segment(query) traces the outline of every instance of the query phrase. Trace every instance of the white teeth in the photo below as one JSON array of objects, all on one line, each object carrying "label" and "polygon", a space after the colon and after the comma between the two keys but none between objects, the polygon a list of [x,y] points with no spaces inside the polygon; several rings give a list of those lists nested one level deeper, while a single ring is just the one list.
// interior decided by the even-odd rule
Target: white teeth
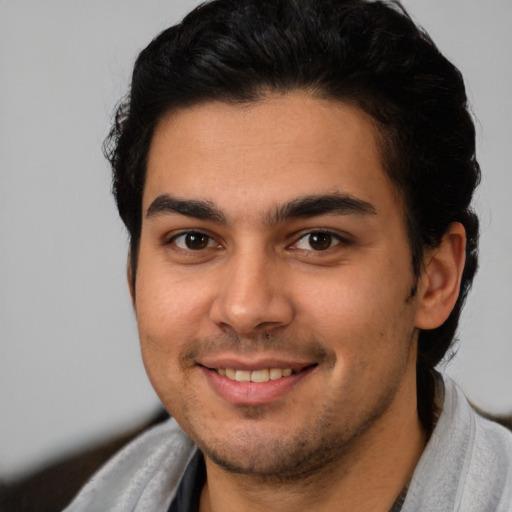
[{"label": "white teeth", "polygon": [[260,383],[269,381],[269,370],[265,369],[263,370],[252,371],[251,376],[251,381]]},{"label": "white teeth", "polygon": [[251,373],[250,371],[240,370],[236,370],[235,376],[235,380],[239,382],[250,382],[251,380]]},{"label": "white teeth", "polygon": [[270,379],[272,380],[276,380],[282,378],[283,374],[283,370],[278,368],[272,368],[270,371]]},{"label": "white teeth", "polygon": [[250,371],[248,370],[236,370],[228,368],[218,368],[217,371],[221,376],[225,376],[231,380],[235,380],[239,382],[249,382],[262,383],[267,382],[270,380],[275,380],[292,375],[292,369],[288,368],[283,369],[279,368],[274,368]]}]

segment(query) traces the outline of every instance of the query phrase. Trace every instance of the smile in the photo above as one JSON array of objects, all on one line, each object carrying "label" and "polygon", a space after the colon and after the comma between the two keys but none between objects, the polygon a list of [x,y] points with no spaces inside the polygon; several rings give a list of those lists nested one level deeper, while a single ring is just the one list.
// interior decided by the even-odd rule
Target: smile
[{"label": "smile", "polygon": [[268,403],[283,397],[290,392],[317,369],[318,363],[304,364],[295,363],[291,364],[272,362],[255,364],[255,368],[239,362],[235,366],[235,361],[226,362],[209,366],[201,364],[197,365],[214,392],[225,401],[237,405],[258,405]]},{"label": "smile", "polygon": [[230,368],[218,368],[216,370],[219,375],[224,376],[233,381],[242,382],[264,383],[273,380],[278,380],[284,377],[289,377],[294,371],[290,368],[272,368],[256,370],[252,371],[248,370],[237,370]]}]

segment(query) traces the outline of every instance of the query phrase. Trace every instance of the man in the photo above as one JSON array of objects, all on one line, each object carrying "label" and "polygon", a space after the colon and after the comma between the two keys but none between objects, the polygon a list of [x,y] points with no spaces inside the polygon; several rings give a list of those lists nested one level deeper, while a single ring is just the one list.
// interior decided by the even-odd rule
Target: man
[{"label": "man", "polygon": [[356,0],[216,0],[193,11],[182,23],[163,32],[138,56],[130,94],[120,108],[107,145],[119,212],[130,233],[129,280],[146,369],[155,390],[174,419],[148,432],[125,448],[92,479],[67,510],[160,511],[300,510],[331,511],[510,511],[512,507],[512,436],[504,429],[477,416],[455,384],[433,370],[452,344],[460,312],[477,267],[478,220],[471,209],[471,198],[480,176],[475,156],[474,127],[468,111],[462,77],[397,3]]}]

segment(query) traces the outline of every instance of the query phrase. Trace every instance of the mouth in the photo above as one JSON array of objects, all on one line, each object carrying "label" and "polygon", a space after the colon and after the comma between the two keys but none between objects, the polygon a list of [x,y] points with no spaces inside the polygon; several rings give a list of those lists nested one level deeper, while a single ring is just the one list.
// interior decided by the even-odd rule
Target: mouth
[{"label": "mouth", "polygon": [[287,365],[261,365],[251,368],[247,365],[233,364],[214,366],[199,365],[211,387],[225,401],[238,405],[260,405],[274,401],[284,396],[292,390],[318,367],[318,363]]}]

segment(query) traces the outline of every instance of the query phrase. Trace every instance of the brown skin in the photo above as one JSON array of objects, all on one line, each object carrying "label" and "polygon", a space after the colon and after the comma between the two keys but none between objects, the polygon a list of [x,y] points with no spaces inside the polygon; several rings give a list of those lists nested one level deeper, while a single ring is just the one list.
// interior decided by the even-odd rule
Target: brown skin
[{"label": "brown skin", "polygon": [[[427,440],[417,416],[415,374],[418,328],[435,328],[445,320],[456,300],[464,259],[464,227],[452,223],[439,248],[427,252],[415,295],[403,203],[383,170],[375,128],[368,116],[353,106],[298,93],[269,96],[249,106],[212,102],[175,112],[160,121],[151,144],[143,202],[143,217],[136,285],[135,305],[144,362],[151,382],[165,406],[206,455],[208,482],[201,495],[201,511],[312,510],[387,511],[410,477]],[[257,370],[266,367],[288,367],[311,368],[290,386],[271,398],[247,387],[247,404],[211,385],[221,377],[209,368],[228,367]],[[305,196],[347,196],[366,207],[292,216],[276,215],[278,209]],[[165,194],[177,199],[200,201],[215,209],[217,216],[204,219],[163,208],[146,215],[154,200]],[[190,245],[190,231],[202,233],[200,245]],[[329,233],[318,243],[318,233]]]}]

